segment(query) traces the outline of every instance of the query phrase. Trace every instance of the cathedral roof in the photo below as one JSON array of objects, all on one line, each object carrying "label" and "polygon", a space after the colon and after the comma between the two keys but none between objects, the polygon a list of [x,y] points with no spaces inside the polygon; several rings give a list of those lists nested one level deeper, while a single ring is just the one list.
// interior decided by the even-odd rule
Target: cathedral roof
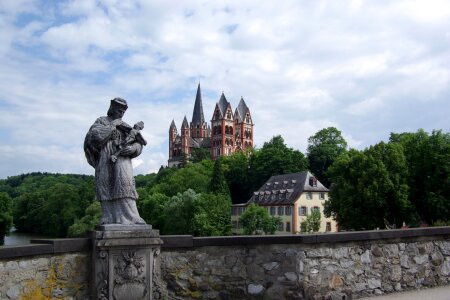
[{"label": "cathedral roof", "polygon": [[183,120],[181,128],[183,129],[184,128],[189,128],[189,126],[186,116],[185,116]]},{"label": "cathedral roof", "polygon": [[249,109],[246,104],[242,96],[238,106],[235,111],[235,115],[237,118],[238,122],[243,122],[246,114],[249,110]]},{"label": "cathedral roof", "polygon": [[170,129],[175,129],[176,131],[176,126],[174,120],[172,120],[170,127]]},{"label": "cathedral roof", "polygon": [[224,117],[227,107],[229,104],[229,103],[225,97],[224,93],[222,92],[221,96],[218,103],[217,104],[219,108],[221,115],[221,117]]},{"label": "cathedral roof", "polygon": [[192,118],[192,123],[195,124],[202,124],[205,122],[203,110],[201,93],[200,84],[199,82],[198,87],[195,101],[194,108]]},{"label": "cathedral roof", "polygon": [[211,138],[208,137],[204,138],[193,138],[191,137],[189,141],[190,141],[190,147],[199,148],[210,148],[211,144]]},{"label": "cathedral roof", "polygon": [[[316,191],[317,192],[325,192],[330,191],[318,181],[315,178],[309,171],[303,171],[303,172],[273,176],[262,185],[259,190],[254,192],[248,203],[255,203],[259,205],[290,205],[296,202],[300,195],[304,192]],[[310,179],[314,179],[315,184],[311,185]]]}]

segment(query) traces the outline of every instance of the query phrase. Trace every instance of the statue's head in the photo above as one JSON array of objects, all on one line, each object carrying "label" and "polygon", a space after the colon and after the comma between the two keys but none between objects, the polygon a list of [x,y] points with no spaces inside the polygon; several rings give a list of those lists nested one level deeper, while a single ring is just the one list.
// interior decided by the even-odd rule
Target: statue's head
[{"label": "statue's head", "polygon": [[144,122],[142,121],[140,121],[136,123],[133,127],[134,129],[138,130],[142,130],[144,127]]},{"label": "statue's head", "polygon": [[127,108],[128,108],[126,100],[125,100],[121,98],[115,98],[111,100],[109,109],[107,113],[107,115],[113,118],[114,119],[121,119],[124,114]]}]

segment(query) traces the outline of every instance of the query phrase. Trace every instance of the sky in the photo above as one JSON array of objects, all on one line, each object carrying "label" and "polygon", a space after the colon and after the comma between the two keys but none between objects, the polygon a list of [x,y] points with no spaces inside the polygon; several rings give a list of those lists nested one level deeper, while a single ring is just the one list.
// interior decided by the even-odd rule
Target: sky
[{"label": "sky", "polygon": [[83,144],[86,133],[97,117],[106,115],[110,99],[120,97],[126,99],[129,107],[123,119],[131,125],[141,120],[145,123],[144,135],[148,143],[140,157],[133,160],[135,175],[156,172],[168,160],[168,129],[173,118],[179,129],[184,115],[191,121],[197,85],[201,84],[204,111],[207,122],[211,119],[214,107],[223,91],[234,110],[242,96],[250,109],[254,124],[254,144],[259,147],[276,135],[282,135],[288,146],[305,152],[308,138],[322,128],[334,126],[342,132],[350,147],[361,149],[388,139],[391,132],[415,132],[421,128],[429,132],[436,128],[450,132],[450,1],[416,0],[377,1],[311,0],[254,1],[86,0],[64,1],[0,0],[0,174],[0,178],[31,172],[46,172],[94,174],[84,157]]}]

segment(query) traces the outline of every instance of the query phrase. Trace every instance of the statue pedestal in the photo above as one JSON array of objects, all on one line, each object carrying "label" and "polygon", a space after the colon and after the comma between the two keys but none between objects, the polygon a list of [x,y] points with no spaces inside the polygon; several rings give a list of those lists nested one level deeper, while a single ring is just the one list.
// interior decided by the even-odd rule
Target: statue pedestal
[{"label": "statue pedestal", "polygon": [[130,300],[139,299],[152,300],[160,298],[160,296],[153,296],[154,293],[158,294],[156,281],[155,268],[155,257],[160,253],[160,246],[163,242],[159,237],[159,230],[153,230],[150,225],[126,225],[112,224],[98,226],[95,231],[91,232],[93,246],[92,257],[93,270],[91,284],[92,282],[92,299],[107,300]]}]

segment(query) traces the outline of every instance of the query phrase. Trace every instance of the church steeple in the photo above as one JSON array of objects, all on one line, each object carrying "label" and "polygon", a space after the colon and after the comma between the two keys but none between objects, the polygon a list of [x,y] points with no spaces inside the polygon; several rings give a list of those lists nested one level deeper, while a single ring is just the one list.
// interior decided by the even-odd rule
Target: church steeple
[{"label": "church steeple", "polygon": [[204,138],[208,136],[207,133],[207,124],[204,117],[202,101],[200,83],[198,85],[196,96],[193,113],[192,117],[192,121],[190,125],[191,132],[191,136],[194,138]]},{"label": "church steeple", "polygon": [[200,83],[198,83],[198,86],[196,96],[193,113],[192,120],[192,124],[196,125],[198,124],[202,125],[205,122],[203,110],[201,92]]}]

